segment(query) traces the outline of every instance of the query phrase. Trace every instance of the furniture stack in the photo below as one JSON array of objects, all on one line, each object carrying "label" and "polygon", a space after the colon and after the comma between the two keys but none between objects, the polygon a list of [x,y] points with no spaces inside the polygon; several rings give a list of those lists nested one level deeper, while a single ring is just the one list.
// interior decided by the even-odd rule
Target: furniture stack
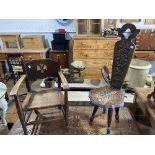
[{"label": "furniture stack", "polygon": [[51,43],[52,47],[52,51],[50,52],[50,56],[52,59],[53,60],[57,60],[59,56],[60,62],[61,69],[62,68],[68,68],[69,66],[69,50],[70,40],[71,38],[68,33],[64,31],[65,32],[57,32],[53,33],[53,41]]},{"label": "furniture stack", "polygon": [[6,54],[9,53],[20,53],[21,51],[22,46],[23,48],[21,38],[19,34],[11,34],[9,35],[0,35],[0,37],[2,41],[3,44],[0,52],[0,61],[3,61],[7,59],[7,58]]},{"label": "furniture stack", "polygon": [[45,39],[43,35],[37,35],[23,36],[22,38],[20,34],[7,34],[5,35],[0,35],[1,41],[2,39],[3,46],[0,51],[0,61],[3,61],[7,59],[7,54],[15,54],[19,53],[23,54],[24,59],[30,59],[30,58],[34,59],[41,58],[41,59],[46,57],[46,52],[47,50],[45,46]]}]

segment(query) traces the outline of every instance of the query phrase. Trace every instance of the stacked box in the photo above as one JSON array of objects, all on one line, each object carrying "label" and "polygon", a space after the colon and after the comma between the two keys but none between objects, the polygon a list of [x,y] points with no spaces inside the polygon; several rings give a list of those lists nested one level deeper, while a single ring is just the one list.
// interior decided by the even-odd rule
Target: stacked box
[{"label": "stacked box", "polygon": [[45,43],[45,37],[42,35],[28,35],[30,36],[25,36],[22,38],[23,42],[23,46],[25,46],[22,48],[27,49],[45,49],[46,48]]}]

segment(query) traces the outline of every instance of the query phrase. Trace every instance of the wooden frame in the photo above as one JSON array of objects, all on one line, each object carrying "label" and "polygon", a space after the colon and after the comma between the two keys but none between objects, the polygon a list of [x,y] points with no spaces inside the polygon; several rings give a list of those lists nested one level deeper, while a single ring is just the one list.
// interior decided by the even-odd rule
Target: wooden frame
[{"label": "wooden frame", "polygon": [[147,24],[155,24],[155,19],[145,19],[144,23]]},{"label": "wooden frame", "polygon": [[141,19],[121,19],[121,22],[124,23],[135,23],[136,21],[136,23],[141,21]]},{"label": "wooden frame", "polygon": [[[38,110],[51,108],[58,107],[59,110],[61,110],[64,116],[65,122],[67,126],[69,122],[69,115],[68,92],[69,86],[67,81],[65,77],[62,72],[61,70],[60,72],[59,59],[58,62],[47,59],[41,60],[42,59],[38,60],[33,60],[26,63],[23,62],[23,69],[25,74],[19,79],[12,89],[9,96],[13,96],[15,100],[17,112],[24,132],[24,134],[28,134],[27,126],[29,125],[33,125],[32,131],[31,134],[35,134],[37,130],[39,124],[52,121],[53,119],[50,117],[44,117],[49,113],[42,113]],[[56,89],[49,89],[38,91],[33,90],[31,91],[30,81],[32,81],[33,80],[31,76],[35,76],[33,75],[36,74],[36,78],[34,80],[39,79],[37,78],[42,78],[54,76],[58,78],[58,88]],[[19,99],[19,95],[18,93],[24,81],[25,81],[28,89],[28,91],[25,99],[22,103]],[[49,101],[45,102],[45,99],[42,100],[41,98],[37,99],[36,100],[34,96],[40,96],[40,94],[45,94],[47,99],[50,93],[51,94],[53,93],[54,96],[50,96],[50,97]],[[33,120],[30,119],[32,113],[35,113],[36,118]],[[59,93],[63,90],[64,92],[64,96],[63,93],[60,97]],[[53,70],[49,69],[52,65],[55,70]],[[34,69],[38,71],[38,72],[39,73],[34,73]],[[60,99],[59,99],[63,95],[62,100],[63,98],[62,103]],[[37,100],[37,102],[33,104],[32,101],[34,101]],[[40,68],[39,69],[39,64],[41,64]],[[59,95],[56,98],[55,95]],[[38,105],[38,101],[42,101],[39,103]],[[43,65],[45,67],[41,67]],[[54,104],[51,103],[53,102]]]},{"label": "wooden frame", "polygon": [[92,20],[94,19],[82,19],[85,20],[86,24],[86,33],[82,34],[79,33],[79,22],[77,22],[81,19],[77,19],[76,22],[76,34],[82,36],[93,36],[91,35],[96,36],[100,36],[102,31],[102,19],[99,19],[100,21],[99,25],[100,23],[100,33],[99,34],[95,34],[91,33],[91,24],[92,26],[91,21]]},{"label": "wooden frame", "polygon": [[110,27],[116,28],[117,19],[105,19],[104,22],[104,29],[105,29],[112,28]]}]

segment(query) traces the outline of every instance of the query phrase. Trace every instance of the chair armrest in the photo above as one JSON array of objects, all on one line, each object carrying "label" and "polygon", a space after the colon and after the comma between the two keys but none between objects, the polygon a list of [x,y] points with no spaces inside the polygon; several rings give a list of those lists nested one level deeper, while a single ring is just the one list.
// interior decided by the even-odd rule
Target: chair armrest
[{"label": "chair armrest", "polygon": [[69,89],[69,85],[67,81],[65,76],[63,75],[62,71],[59,71],[58,73],[61,80],[63,89],[67,89],[65,90]]},{"label": "chair armrest", "polygon": [[16,83],[12,89],[10,93],[10,96],[18,95],[19,89],[22,83],[26,78],[26,75],[22,75],[21,77]]}]

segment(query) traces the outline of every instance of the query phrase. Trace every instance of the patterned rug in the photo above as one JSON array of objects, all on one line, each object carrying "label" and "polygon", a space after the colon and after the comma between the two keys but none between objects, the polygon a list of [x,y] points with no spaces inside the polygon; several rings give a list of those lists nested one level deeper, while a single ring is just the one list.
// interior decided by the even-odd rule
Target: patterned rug
[{"label": "patterned rug", "polygon": [[[57,113],[56,111],[53,111],[52,118],[53,116],[53,120],[52,122],[40,125],[38,129],[36,134],[39,135],[102,135],[106,134],[107,120],[107,114],[104,114],[100,108],[97,113],[92,126],[89,125],[88,121],[93,109],[93,107],[87,106],[70,106],[69,112],[70,112],[69,122],[70,122],[68,127],[65,126],[65,124],[62,113],[61,112]],[[123,108],[121,109],[120,110],[120,122],[118,123],[115,122],[114,113],[113,116],[112,123],[111,128],[112,126],[112,130],[111,134],[114,135],[135,135],[140,134],[135,122],[130,113],[128,109],[129,108]],[[23,135],[23,131],[19,119],[14,125],[9,134],[12,135]],[[31,131],[32,126],[27,129]]]}]

